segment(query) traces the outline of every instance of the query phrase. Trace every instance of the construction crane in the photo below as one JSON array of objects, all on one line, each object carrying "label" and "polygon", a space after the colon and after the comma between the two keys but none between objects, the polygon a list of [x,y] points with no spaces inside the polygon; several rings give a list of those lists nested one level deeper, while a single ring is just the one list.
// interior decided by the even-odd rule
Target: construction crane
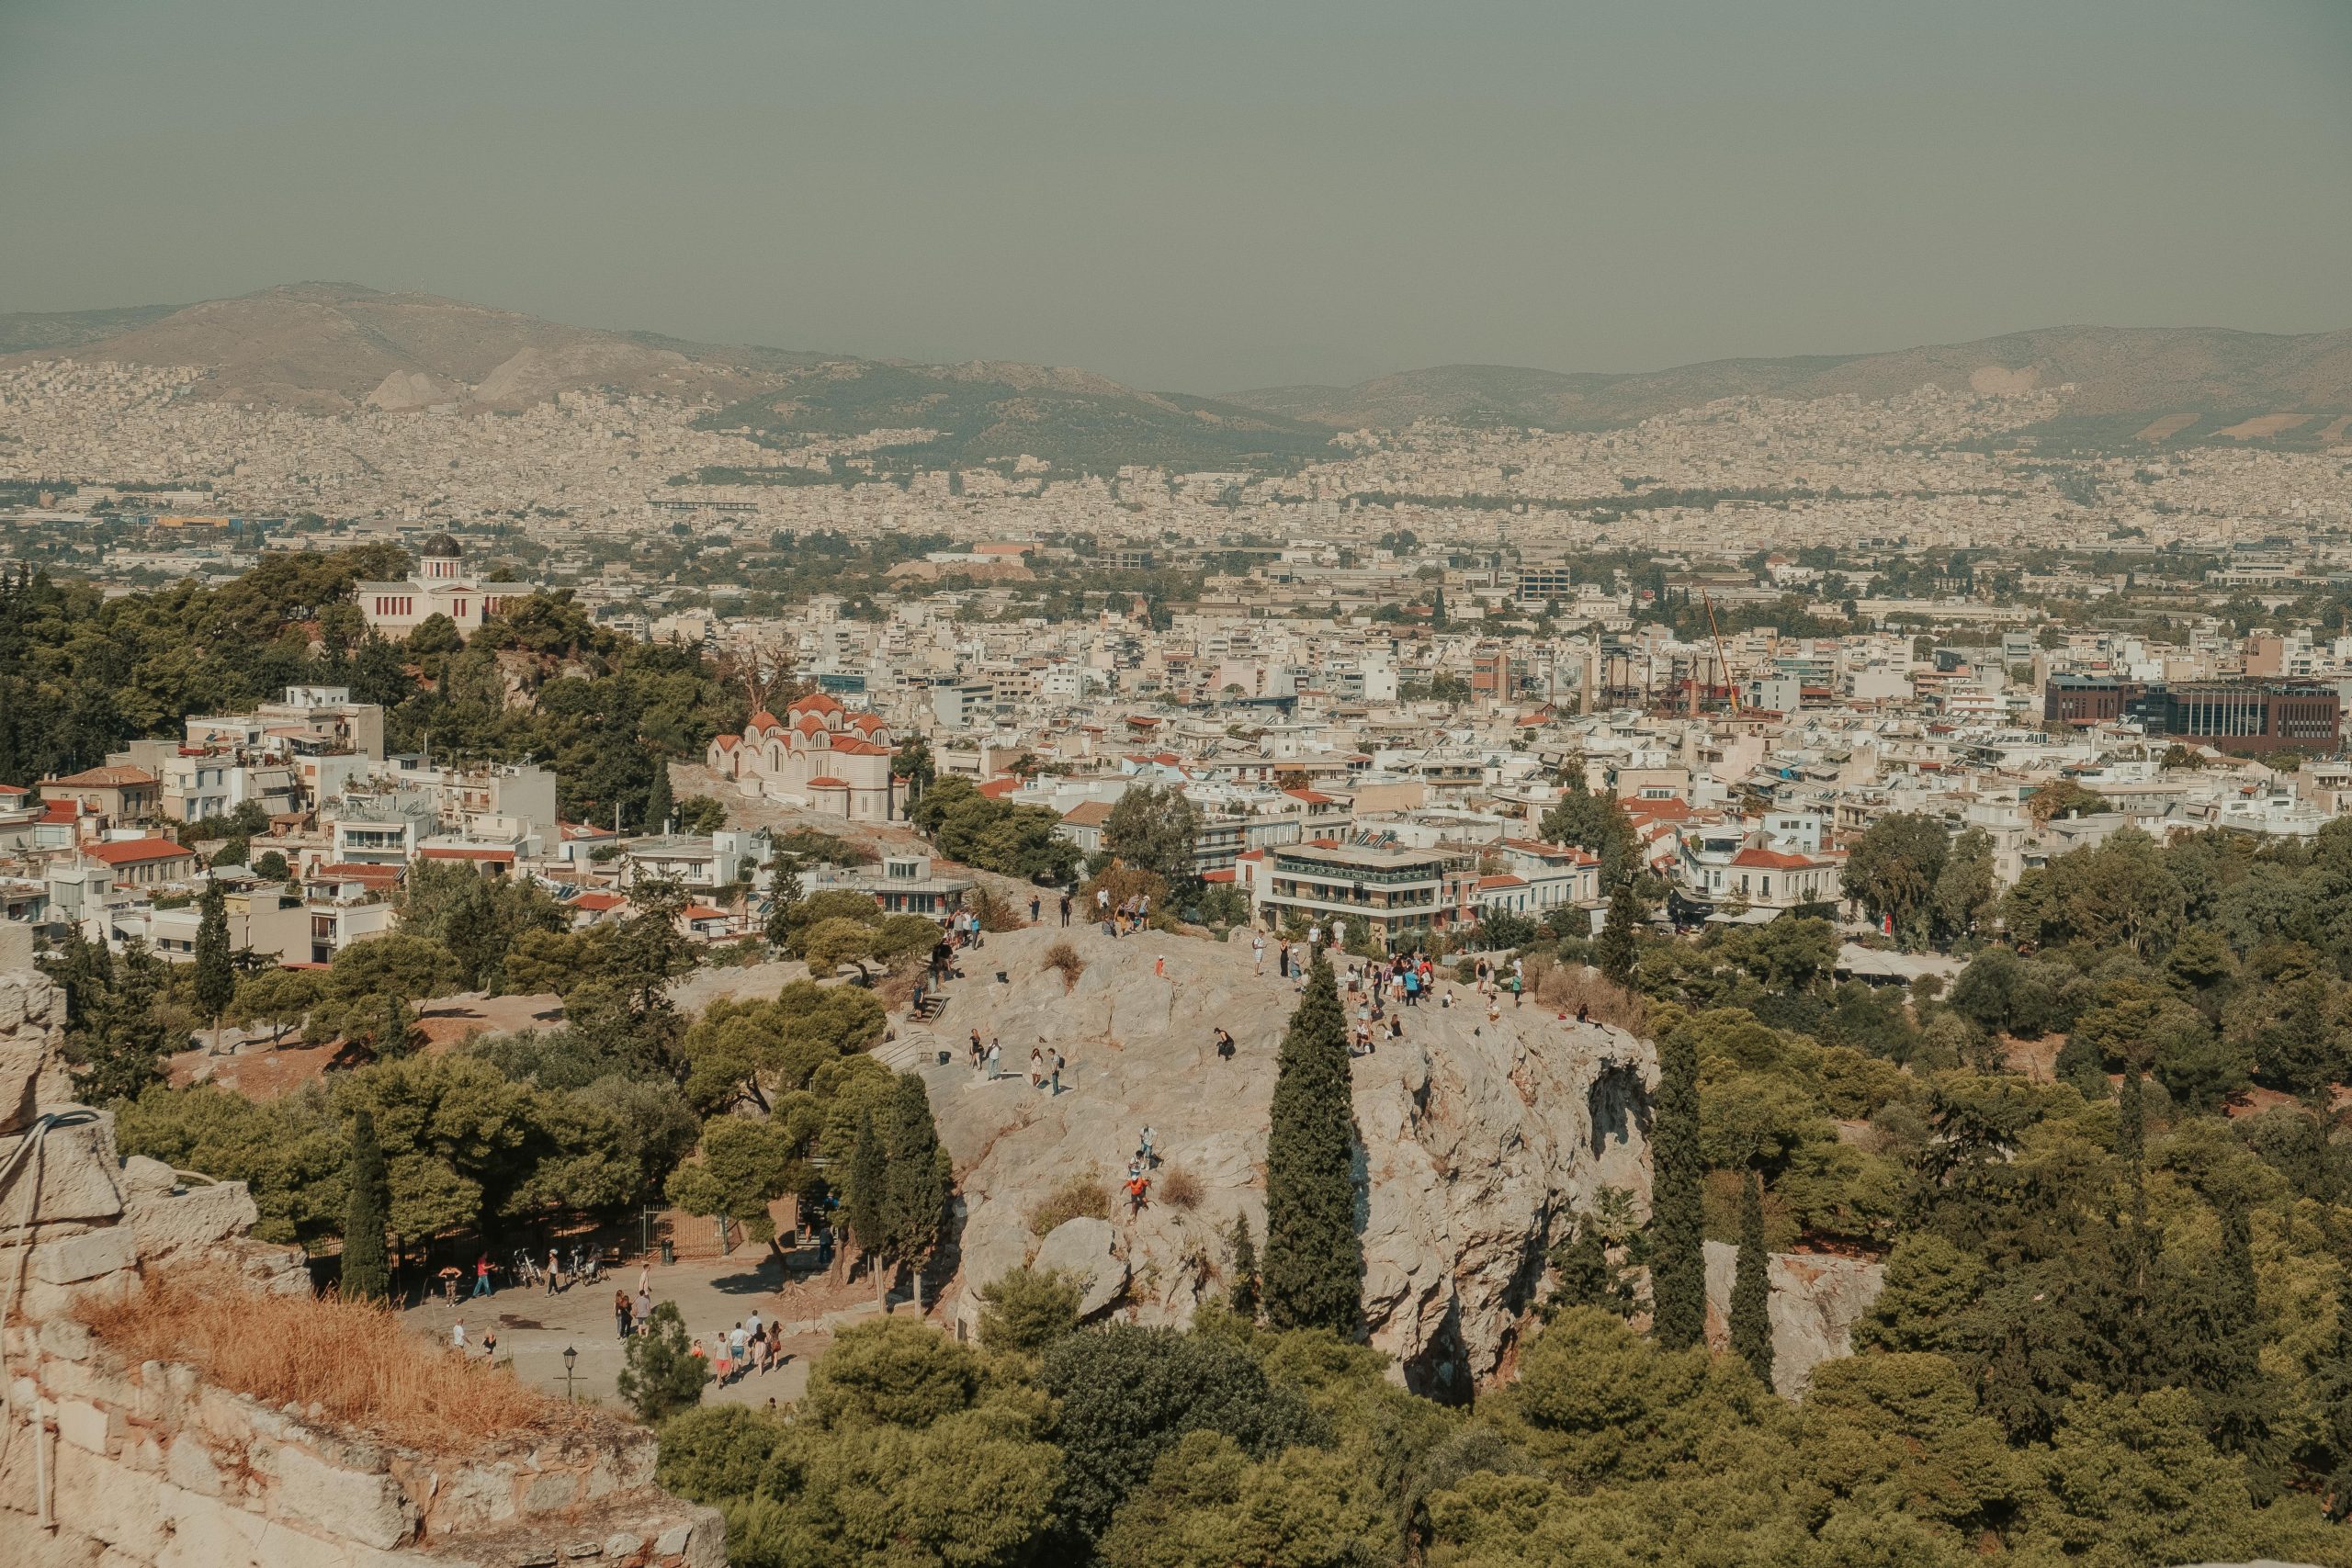
[{"label": "construction crane", "polygon": [[[1705,609],[1718,664],[1718,672],[1724,687],[1732,716],[1743,716],[1747,711],[1729,665],[1710,595],[1702,592],[1702,604]],[[1694,682],[1694,710],[1695,706],[1695,685]]]}]

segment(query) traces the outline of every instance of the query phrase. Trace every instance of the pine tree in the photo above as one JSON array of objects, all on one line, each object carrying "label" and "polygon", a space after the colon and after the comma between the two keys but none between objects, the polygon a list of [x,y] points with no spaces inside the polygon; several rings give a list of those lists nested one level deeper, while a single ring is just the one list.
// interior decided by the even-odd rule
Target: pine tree
[{"label": "pine tree", "polygon": [[888,1166],[885,1146],[869,1107],[861,1113],[852,1150],[842,1217],[860,1249],[866,1255],[876,1283],[878,1300],[886,1301],[889,1271],[886,1267],[887,1248],[884,1202],[888,1183]]},{"label": "pine tree", "polygon": [[674,806],[666,757],[657,755],[653,761],[652,775],[645,798],[641,820],[642,830],[649,833],[662,833],[674,811]]},{"label": "pine tree", "polygon": [[887,1131],[881,1221],[885,1250],[894,1264],[911,1269],[916,1311],[922,1310],[922,1271],[939,1244],[951,1180],[950,1158],[940,1144],[923,1081],[916,1073],[900,1074],[892,1097]]},{"label": "pine tree", "polygon": [[1761,1176],[1752,1170],[1743,1187],[1736,1269],[1729,1310],[1729,1330],[1732,1348],[1767,1387],[1771,1386],[1774,1353],[1770,1318],[1770,1258],[1765,1241]]},{"label": "pine tree", "polygon": [[343,1230],[342,1293],[345,1300],[382,1303],[390,1295],[386,1241],[389,1222],[390,1187],[388,1168],[371,1112],[363,1109],[356,1112],[346,1159],[346,1208]]},{"label": "pine tree", "polygon": [[213,1022],[213,1050],[219,1050],[220,1016],[234,998],[236,977],[231,953],[224,888],[217,879],[208,877],[199,906],[199,920],[194,948],[194,996],[200,1012]]},{"label": "pine tree", "polygon": [[1227,1305],[1236,1314],[1254,1322],[1260,1308],[1260,1286],[1258,1252],[1246,1214],[1237,1212],[1228,1237],[1229,1249]]},{"label": "pine tree", "polygon": [[1653,1176],[1650,1259],[1655,1337],[1663,1347],[1678,1350],[1699,1344],[1703,1337],[1706,1310],[1702,1192],[1703,1164],[1701,1149],[1697,1044],[1688,1030],[1676,1029],[1659,1043],[1660,1075],[1651,1129]]},{"label": "pine tree", "polygon": [[1636,930],[1643,914],[1630,877],[1619,879],[1612,891],[1603,929],[1596,943],[1597,964],[1607,977],[1621,987],[1631,984],[1638,953]]},{"label": "pine tree", "polygon": [[681,1310],[673,1301],[656,1304],[649,1319],[647,1333],[629,1338],[624,1352],[625,1365],[617,1379],[616,1391],[647,1425],[655,1425],[680,1411],[696,1406],[710,1371],[707,1361],[694,1355]]},{"label": "pine tree", "polygon": [[1267,1318],[1275,1328],[1324,1327],[1351,1337],[1360,1326],[1364,1266],[1362,1241],[1355,1225],[1354,1162],[1358,1139],[1352,1111],[1344,1018],[1328,957],[1318,950],[1279,1053],[1267,1158],[1267,1224],[1262,1279]]}]

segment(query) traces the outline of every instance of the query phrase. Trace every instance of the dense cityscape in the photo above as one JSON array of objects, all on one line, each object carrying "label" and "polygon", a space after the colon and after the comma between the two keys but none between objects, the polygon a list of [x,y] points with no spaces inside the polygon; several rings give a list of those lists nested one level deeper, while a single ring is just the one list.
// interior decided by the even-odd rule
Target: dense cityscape
[{"label": "dense cityscape", "polygon": [[0,209],[16,220],[0,309],[0,1568],[2352,1568],[2352,333],[2343,322],[2352,17],[2310,5],[1345,6],[277,6],[243,0],[0,6]]}]

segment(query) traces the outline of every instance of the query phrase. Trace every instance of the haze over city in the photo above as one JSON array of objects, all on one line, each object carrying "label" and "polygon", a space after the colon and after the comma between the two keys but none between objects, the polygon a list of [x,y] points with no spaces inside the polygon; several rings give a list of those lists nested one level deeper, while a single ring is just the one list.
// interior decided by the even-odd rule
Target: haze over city
[{"label": "haze over city", "polygon": [[0,200],[38,225],[0,270],[0,310],[51,310],[190,301],[311,277],[454,296],[586,325],[879,356],[1071,364],[1148,388],[1209,394],[1467,361],[1621,372],[1734,355],[1870,352],[2059,324],[2340,329],[2352,243],[2352,12],[2321,0],[2219,6],[2172,0],[1928,5],[1780,4],[979,6],[60,4],[18,0],[0,15]]}]

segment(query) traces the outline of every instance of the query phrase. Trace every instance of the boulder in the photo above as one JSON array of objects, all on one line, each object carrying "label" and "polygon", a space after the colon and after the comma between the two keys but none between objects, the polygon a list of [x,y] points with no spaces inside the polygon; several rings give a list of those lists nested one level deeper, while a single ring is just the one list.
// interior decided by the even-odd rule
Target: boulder
[{"label": "boulder", "polygon": [[1030,1267],[1040,1272],[1059,1272],[1080,1284],[1081,1293],[1077,1314],[1082,1322],[1103,1311],[1119,1299],[1128,1283],[1129,1270],[1125,1260],[1114,1256],[1117,1235],[1109,1221],[1080,1215],[1059,1224],[1045,1239]]},{"label": "boulder", "polygon": [[[1223,1290],[1229,1229],[1238,1214],[1263,1238],[1263,1167],[1277,1048],[1298,998],[1293,983],[1253,972],[1247,947],[1179,936],[1104,937],[1098,927],[1052,927],[990,935],[933,1029],[903,1024],[887,1059],[923,1076],[962,1190],[961,1277],[944,1301],[967,1328],[978,1324],[978,1290],[1023,1258],[1031,1244],[1028,1215],[1065,1182],[1091,1179],[1114,1191],[1148,1123],[1161,1162],[1140,1215],[1117,1205],[1102,1252],[1123,1258],[1129,1313],[1139,1321],[1182,1323],[1198,1302]],[[1657,1072],[1652,1044],[1618,1030],[1573,1023],[1530,1002],[1490,1021],[1468,987],[1441,987],[1458,1006],[1402,1009],[1406,1037],[1353,1062],[1367,1328],[1373,1344],[1396,1357],[1409,1386],[1458,1398],[1498,1371],[1538,1294],[1545,1252],[1569,1215],[1611,1185],[1647,1202],[1647,1096]],[[1006,1076],[992,1082],[967,1067],[961,1043],[972,1028],[1001,1043]],[[1034,1044],[1068,1057],[1060,1095],[1030,1088],[1025,1065]],[[1074,986],[1043,964],[1046,951],[1067,940],[1085,964]],[[1230,1062],[1216,1057],[1212,1031],[1229,1029],[1240,1048]]]},{"label": "boulder", "polygon": [[[1883,1284],[1883,1265],[1873,1261],[1817,1254],[1771,1254],[1769,1271],[1770,1292],[1769,1310],[1774,1353],[1772,1380],[1777,1392],[1792,1399],[1803,1397],[1813,1371],[1822,1361],[1851,1354],[1851,1328],[1870,1309]],[[1718,1348],[1729,1348],[1728,1305],[1736,1276],[1736,1248],[1727,1243],[1705,1243],[1709,1340]]]},{"label": "boulder", "polygon": [[258,1219],[257,1209],[243,1181],[194,1185],[183,1192],[133,1191],[124,1213],[136,1239],[141,1259],[150,1263],[198,1256],[247,1234]]},{"label": "boulder", "polygon": [[0,1181],[0,1233],[11,1231],[25,1223],[29,1192],[33,1224],[110,1223],[122,1213],[112,1113],[74,1107],[56,1107],[62,1119],[50,1126],[45,1134],[30,1129],[0,1137],[0,1171],[7,1171],[24,1142],[39,1138],[39,1146],[28,1152],[25,1163]]}]

